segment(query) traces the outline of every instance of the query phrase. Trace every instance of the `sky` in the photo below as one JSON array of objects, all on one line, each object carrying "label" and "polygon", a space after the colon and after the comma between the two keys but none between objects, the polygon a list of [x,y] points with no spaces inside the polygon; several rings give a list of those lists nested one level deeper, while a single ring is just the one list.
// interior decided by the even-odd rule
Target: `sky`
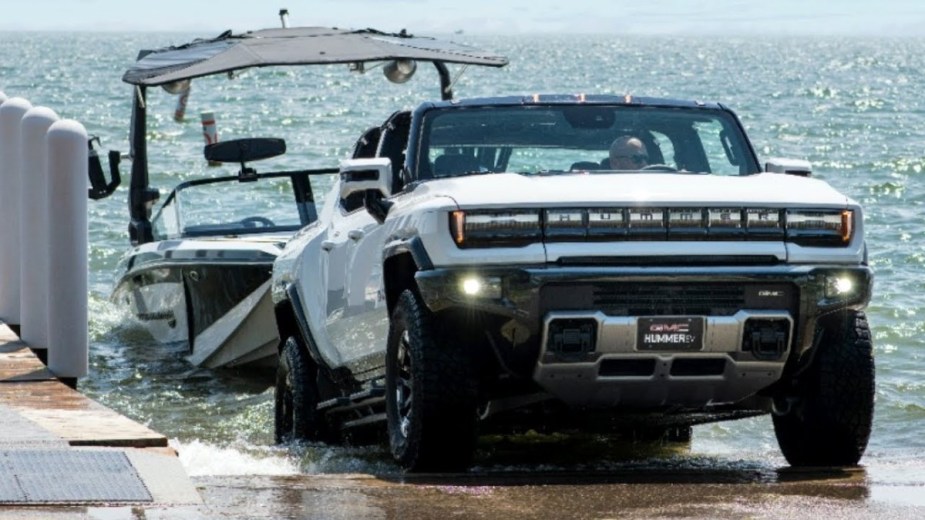
[{"label": "sky", "polygon": [[279,0],[275,3],[258,0],[0,0],[0,31],[37,30],[72,31],[174,31],[208,33],[230,29],[238,31],[279,26],[278,9],[287,8],[290,13],[289,26],[333,26],[347,28],[371,27],[390,32],[406,28],[410,33],[423,35],[455,32],[500,34],[511,33],[581,33],[737,35],[852,35],[917,36],[925,32],[925,2],[919,0],[488,0]]}]

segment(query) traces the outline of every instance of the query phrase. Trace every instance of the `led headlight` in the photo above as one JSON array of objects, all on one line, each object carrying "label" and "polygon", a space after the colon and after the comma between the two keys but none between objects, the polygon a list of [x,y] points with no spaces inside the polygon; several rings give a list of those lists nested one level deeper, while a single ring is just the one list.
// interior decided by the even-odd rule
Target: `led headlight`
[{"label": "led headlight", "polygon": [[826,298],[843,298],[852,294],[855,289],[855,282],[849,275],[827,275],[825,279],[825,294]]},{"label": "led headlight", "polygon": [[472,247],[518,247],[542,241],[542,230],[539,210],[521,210],[517,211],[453,211],[450,215],[450,232],[456,244],[461,248]]},{"label": "led headlight", "polygon": [[499,299],[502,297],[502,285],[501,278],[496,276],[484,277],[477,275],[467,275],[460,280],[459,287],[461,292],[466,296],[472,298]]},{"label": "led headlight", "polygon": [[802,245],[817,246],[834,246],[847,245],[851,240],[853,232],[853,212],[849,210],[788,210],[786,214],[786,232],[788,240]]}]

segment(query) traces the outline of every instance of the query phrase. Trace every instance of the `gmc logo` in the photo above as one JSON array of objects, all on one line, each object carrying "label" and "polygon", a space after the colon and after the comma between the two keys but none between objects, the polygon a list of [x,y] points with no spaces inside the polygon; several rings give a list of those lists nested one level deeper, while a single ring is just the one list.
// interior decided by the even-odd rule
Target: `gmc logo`
[{"label": "gmc logo", "polygon": [[690,330],[690,323],[676,323],[674,324],[652,324],[649,328],[649,332],[660,333],[688,333]]}]

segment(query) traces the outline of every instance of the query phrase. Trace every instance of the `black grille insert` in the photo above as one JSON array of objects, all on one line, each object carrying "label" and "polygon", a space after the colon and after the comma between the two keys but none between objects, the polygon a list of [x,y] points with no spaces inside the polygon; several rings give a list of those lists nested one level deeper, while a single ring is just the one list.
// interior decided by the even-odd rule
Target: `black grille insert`
[{"label": "black grille insert", "polygon": [[694,282],[689,283],[667,282],[607,282],[601,281],[572,284],[548,284],[541,289],[541,306],[543,312],[562,310],[579,311],[599,310],[610,316],[730,316],[743,309],[776,310],[796,313],[799,291],[793,284],[779,283]]},{"label": "black grille insert", "polygon": [[671,284],[596,284],[593,290],[593,307],[607,309],[608,314],[636,316],[677,315],[732,315],[745,305],[745,288],[740,285],[694,284],[675,285]]}]

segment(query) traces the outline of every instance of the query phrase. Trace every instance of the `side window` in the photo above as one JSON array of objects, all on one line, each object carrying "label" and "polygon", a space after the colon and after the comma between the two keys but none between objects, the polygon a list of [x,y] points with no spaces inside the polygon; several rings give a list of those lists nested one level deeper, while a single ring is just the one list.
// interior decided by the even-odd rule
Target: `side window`
[{"label": "side window", "polygon": [[[355,144],[351,156],[353,158],[374,158],[379,144],[382,132],[381,127],[372,127],[365,131]],[[340,201],[340,205],[343,210],[348,213],[355,211],[363,207],[365,194],[361,193],[355,193]]]},{"label": "side window", "polygon": [[386,157],[390,159],[393,171],[392,192],[396,193],[402,190],[403,184],[401,172],[405,162],[405,153],[407,148],[411,119],[410,111],[395,112],[382,127],[382,132],[377,151],[375,157]]},{"label": "side window", "polygon": [[724,128],[720,121],[695,122],[693,127],[700,139],[710,172],[721,175],[740,175],[740,167],[737,160],[728,144]]},{"label": "side window", "polygon": [[355,159],[358,158],[374,158],[382,134],[381,127],[372,127],[365,131],[363,135],[355,143],[351,157]]},{"label": "side window", "polygon": [[653,150],[649,150],[649,163],[652,164],[659,162],[675,168],[679,168],[673,143],[667,135],[657,131],[650,131],[655,150],[656,154],[653,154]]}]

